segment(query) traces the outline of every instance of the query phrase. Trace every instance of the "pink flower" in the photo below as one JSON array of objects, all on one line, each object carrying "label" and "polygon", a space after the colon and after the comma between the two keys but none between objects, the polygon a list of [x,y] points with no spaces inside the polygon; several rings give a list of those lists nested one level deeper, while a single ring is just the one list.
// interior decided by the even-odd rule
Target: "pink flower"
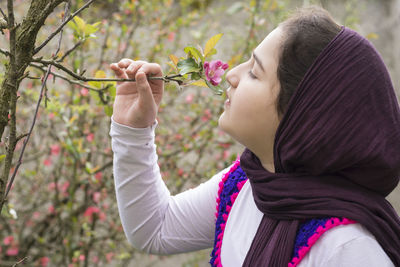
[{"label": "pink flower", "polygon": [[56,187],[56,186],[55,182],[52,182],[48,184],[48,188],[50,191],[54,191]]},{"label": "pink flower", "polygon": [[87,88],[83,88],[80,90],[80,94],[83,96],[87,96],[89,94],[89,90]]},{"label": "pink flower", "polygon": [[3,241],[4,245],[10,245],[13,241],[14,240],[13,236],[8,236],[4,238]]},{"label": "pink flower", "polygon": [[186,97],[186,102],[187,104],[191,104],[193,102],[193,98],[194,98],[193,94],[188,94]]},{"label": "pink flower", "polygon": [[51,155],[58,155],[60,152],[60,146],[58,144],[54,144],[52,145],[51,146]]},{"label": "pink flower", "polygon": [[106,259],[108,263],[111,261],[114,256],[114,253],[112,252],[110,252],[106,254]]},{"label": "pink flower", "polygon": [[65,181],[61,186],[61,188],[60,188],[62,193],[66,193],[70,185],[70,182],[69,181]]},{"label": "pink flower", "polygon": [[93,133],[89,133],[86,137],[86,138],[88,142],[92,142],[94,139],[94,134]]},{"label": "pink flower", "polygon": [[174,41],[176,33],[175,35],[175,32],[170,32],[168,35],[167,39],[169,39],[167,40],[171,42]]},{"label": "pink flower", "polygon": [[97,214],[101,211],[100,210],[99,208],[94,206],[89,206],[91,207],[88,207],[84,213],[84,216],[88,218],[90,222],[93,218],[93,214]]},{"label": "pink flower", "polygon": [[93,200],[95,203],[99,203],[101,197],[101,193],[99,192],[94,192],[93,195]]},{"label": "pink flower", "polygon": [[103,174],[102,176],[102,172],[97,172],[95,175],[95,180],[96,178],[97,182],[101,182]]},{"label": "pink flower", "polygon": [[51,214],[55,213],[55,209],[53,205],[50,205],[48,209],[48,212]]},{"label": "pink flower", "polygon": [[6,252],[6,255],[10,256],[14,256],[18,255],[18,248],[16,247],[11,247],[13,248],[9,248]]},{"label": "pink flower", "polygon": [[44,160],[43,164],[46,166],[51,166],[52,164],[52,162],[50,158],[48,158]]},{"label": "pink flower", "polygon": [[43,257],[38,261],[40,261],[40,265],[43,267],[45,267],[49,264],[50,260],[48,257]]},{"label": "pink flower", "polygon": [[222,79],[221,77],[229,66],[229,65],[219,60],[213,60],[215,61],[207,62],[207,60],[204,64],[204,69],[206,77],[206,78],[211,84],[215,86],[219,84],[220,83]]}]

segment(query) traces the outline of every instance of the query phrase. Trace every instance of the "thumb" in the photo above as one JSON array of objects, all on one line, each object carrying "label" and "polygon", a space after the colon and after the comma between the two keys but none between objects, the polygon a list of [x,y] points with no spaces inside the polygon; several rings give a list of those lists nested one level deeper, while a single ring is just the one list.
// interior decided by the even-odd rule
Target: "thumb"
[{"label": "thumb", "polygon": [[137,85],[137,89],[139,94],[139,102],[143,103],[144,104],[154,104],[154,101],[152,93],[151,88],[147,80],[146,74],[144,72],[138,71],[135,77]]}]

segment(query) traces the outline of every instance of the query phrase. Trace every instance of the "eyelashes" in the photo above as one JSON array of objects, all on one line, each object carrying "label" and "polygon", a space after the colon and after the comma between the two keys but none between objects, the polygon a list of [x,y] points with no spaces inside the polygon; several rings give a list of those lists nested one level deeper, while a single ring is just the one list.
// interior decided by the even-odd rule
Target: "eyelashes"
[{"label": "eyelashes", "polygon": [[249,76],[253,79],[254,79],[258,78],[253,74],[251,70],[248,71]]}]

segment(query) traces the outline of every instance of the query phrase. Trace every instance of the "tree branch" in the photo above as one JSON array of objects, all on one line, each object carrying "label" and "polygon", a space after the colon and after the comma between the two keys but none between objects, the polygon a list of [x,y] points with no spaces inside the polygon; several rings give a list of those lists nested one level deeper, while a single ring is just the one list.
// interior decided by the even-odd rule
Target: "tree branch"
[{"label": "tree branch", "polygon": [[[68,82],[68,83],[78,85],[87,89],[95,91],[103,91],[108,89],[109,87],[109,85],[108,85],[104,88],[100,89],[91,87],[84,84],[76,80],[72,80],[67,77],[55,72],[51,71],[50,74],[51,74],[55,77],[57,77]],[[45,73],[46,73],[46,70],[40,66],[32,63],[29,65],[40,70]]]},{"label": "tree branch", "polygon": [[57,60],[57,62],[61,62],[64,61],[65,58],[82,44],[85,42],[81,40],[79,40],[73,47],[65,52],[65,53],[61,58]]},{"label": "tree branch", "polygon": [[49,36],[43,43],[36,48],[34,50],[33,55],[37,54],[47,43],[51,40],[61,31],[62,31],[63,27],[77,15],[82,11],[88,7],[89,7],[90,4],[96,0],[89,0],[86,4],[79,9],[67,18],[55,31],[51,34]]},{"label": "tree branch", "polygon": [[0,12],[2,15],[5,21],[8,22],[8,19],[6,15],[0,7]]},{"label": "tree branch", "polygon": [[[89,78],[78,74],[64,66],[56,61],[52,60],[48,60],[39,58],[33,58],[31,62],[35,62],[40,63],[46,66],[51,65],[52,65],[61,70],[65,72],[77,80],[85,82],[93,81],[104,82],[116,81],[119,82],[134,82],[137,80],[133,79],[101,78]],[[181,80],[174,78],[182,77],[182,75],[180,74],[175,74],[173,75],[161,77],[148,77],[149,80],[162,80],[165,82],[174,81],[180,84],[182,84]]]},{"label": "tree branch", "polygon": [[7,51],[0,48],[0,53],[1,53],[9,57],[10,57],[11,53],[10,55],[10,52]]},{"label": "tree branch", "polygon": [[14,180],[17,172],[19,168],[22,163],[22,158],[27,144],[29,140],[35,125],[36,120],[40,105],[43,95],[43,93],[48,77],[51,71],[51,66],[49,66],[45,77],[43,81],[41,89],[39,98],[37,104],[33,120],[31,127],[28,133],[27,137],[24,141],[24,143],[20,154],[19,159],[15,168],[12,176],[6,190],[5,194],[3,198],[3,203],[4,203],[10,190]]}]

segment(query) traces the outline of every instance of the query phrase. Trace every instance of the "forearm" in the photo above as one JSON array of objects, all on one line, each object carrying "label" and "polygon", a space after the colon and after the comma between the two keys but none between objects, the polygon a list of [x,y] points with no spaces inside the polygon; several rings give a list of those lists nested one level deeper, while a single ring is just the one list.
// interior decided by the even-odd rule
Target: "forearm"
[{"label": "forearm", "polygon": [[215,202],[220,176],[217,176],[196,188],[172,197],[160,176],[154,142],[154,125],[148,128],[136,129],[124,126],[112,121],[110,135],[112,139],[112,146],[114,154],[114,175],[118,208],[125,233],[130,243],[136,248],[150,253],[167,254],[189,251],[205,248],[212,245],[214,225]]}]

